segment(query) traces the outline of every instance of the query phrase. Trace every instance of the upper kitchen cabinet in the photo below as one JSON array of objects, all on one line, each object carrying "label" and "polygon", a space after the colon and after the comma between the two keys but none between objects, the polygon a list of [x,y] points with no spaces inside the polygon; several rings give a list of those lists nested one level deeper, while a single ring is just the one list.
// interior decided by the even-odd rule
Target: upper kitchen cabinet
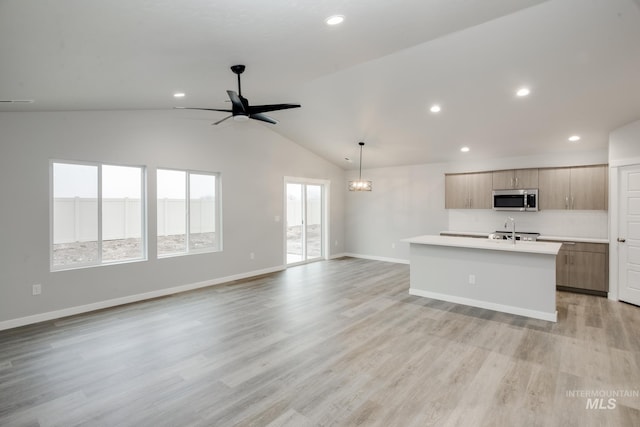
[{"label": "upper kitchen cabinet", "polygon": [[510,170],[494,171],[492,174],[492,187],[494,190],[513,189],[533,189],[538,188],[539,173],[537,168],[535,169],[522,169]]},{"label": "upper kitchen cabinet", "polygon": [[559,209],[592,210],[607,210],[607,165],[602,165],[578,167],[539,169],[539,206],[541,210]]},{"label": "upper kitchen cabinet", "polygon": [[448,174],[445,175],[445,209],[491,209],[492,172],[483,172],[484,173]]},{"label": "upper kitchen cabinet", "polygon": [[539,169],[539,209],[545,209],[549,210],[554,209],[569,209],[570,181],[570,168],[553,168],[549,169]]}]

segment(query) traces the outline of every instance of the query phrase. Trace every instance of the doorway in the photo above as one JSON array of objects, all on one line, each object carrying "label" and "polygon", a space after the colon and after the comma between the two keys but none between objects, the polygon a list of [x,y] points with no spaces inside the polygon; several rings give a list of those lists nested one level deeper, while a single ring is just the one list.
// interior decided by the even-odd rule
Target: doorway
[{"label": "doorway", "polygon": [[619,182],[620,194],[618,232],[618,266],[619,288],[619,299],[640,306],[640,165],[620,168]]},{"label": "doorway", "polygon": [[326,246],[326,204],[327,184],[321,181],[290,178],[286,178],[285,183],[286,204],[285,239],[286,265],[300,264],[325,258]]}]

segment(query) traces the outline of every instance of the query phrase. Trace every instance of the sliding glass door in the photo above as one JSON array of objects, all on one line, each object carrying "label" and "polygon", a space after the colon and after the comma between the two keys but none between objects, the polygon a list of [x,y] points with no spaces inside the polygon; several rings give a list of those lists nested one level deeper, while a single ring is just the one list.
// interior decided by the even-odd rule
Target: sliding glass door
[{"label": "sliding glass door", "polygon": [[325,253],[324,243],[325,229],[324,209],[325,205],[325,184],[319,184],[303,182],[286,181],[286,264],[296,264],[323,258]]}]

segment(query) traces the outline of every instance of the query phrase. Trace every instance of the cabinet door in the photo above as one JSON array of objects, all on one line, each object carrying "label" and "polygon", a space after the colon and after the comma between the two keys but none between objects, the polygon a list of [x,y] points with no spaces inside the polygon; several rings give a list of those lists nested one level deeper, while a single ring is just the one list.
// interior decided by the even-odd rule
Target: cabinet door
[{"label": "cabinet door", "polygon": [[598,166],[577,167],[571,168],[571,202],[570,204],[572,209],[592,210],[606,210],[606,165],[596,165]]},{"label": "cabinet door", "polygon": [[466,174],[447,174],[445,177],[445,209],[459,209],[468,208],[469,204],[469,198],[468,179]]},{"label": "cabinet door", "polygon": [[518,169],[514,171],[515,188],[520,189],[534,189],[538,188],[539,184],[539,173],[538,169]]},{"label": "cabinet door", "polygon": [[607,261],[605,253],[587,252],[572,251],[570,254],[570,267],[569,286],[576,288],[599,291],[608,291],[608,281],[606,275],[606,263]]},{"label": "cabinet door", "polygon": [[515,179],[513,170],[505,170],[503,171],[496,171],[492,172],[492,188],[495,190],[510,189],[515,188]]},{"label": "cabinet door", "polygon": [[560,209],[568,209],[569,207],[571,168],[549,168],[549,169],[539,169],[539,210]]},{"label": "cabinet door", "polygon": [[467,174],[468,178],[469,198],[470,200],[469,207],[475,209],[492,209],[492,172],[487,172],[485,173],[479,173]]},{"label": "cabinet door", "polygon": [[556,260],[556,286],[569,286],[569,261],[570,251],[561,249],[558,253]]}]

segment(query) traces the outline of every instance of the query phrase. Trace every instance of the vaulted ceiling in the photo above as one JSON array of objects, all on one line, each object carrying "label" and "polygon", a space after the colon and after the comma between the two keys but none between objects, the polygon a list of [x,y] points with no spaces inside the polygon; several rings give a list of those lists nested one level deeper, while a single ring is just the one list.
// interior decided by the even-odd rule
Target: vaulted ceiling
[{"label": "vaulted ceiling", "polygon": [[[366,167],[372,167],[602,149],[606,147],[610,130],[640,118],[640,3],[636,0],[329,0],[322,1],[282,0],[257,1],[233,0],[0,0],[0,100],[34,100],[33,104],[0,102],[0,111],[26,111],[170,109],[174,106],[228,108],[226,89],[236,90],[236,81],[228,66],[245,63],[242,91],[252,104],[292,102],[303,104],[300,109],[270,113],[280,124],[227,121],[218,126],[263,126],[286,137],[346,169],[358,167],[343,158],[357,158],[359,140],[366,141]],[[175,117],[209,128],[213,138],[218,128],[209,124],[223,117],[224,113],[176,110]],[[346,16],[344,23],[330,28],[323,21],[333,13]],[[530,87],[531,95],[520,98],[514,94],[522,86]],[[567,137],[576,134],[582,137],[578,143],[569,143]],[[435,115],[428,109],[438,103],[443,110]],[[185,92],[185,98],[174,99],[174,92]],[[467,154],[459,152],[462,145],[471,148]]]}]

